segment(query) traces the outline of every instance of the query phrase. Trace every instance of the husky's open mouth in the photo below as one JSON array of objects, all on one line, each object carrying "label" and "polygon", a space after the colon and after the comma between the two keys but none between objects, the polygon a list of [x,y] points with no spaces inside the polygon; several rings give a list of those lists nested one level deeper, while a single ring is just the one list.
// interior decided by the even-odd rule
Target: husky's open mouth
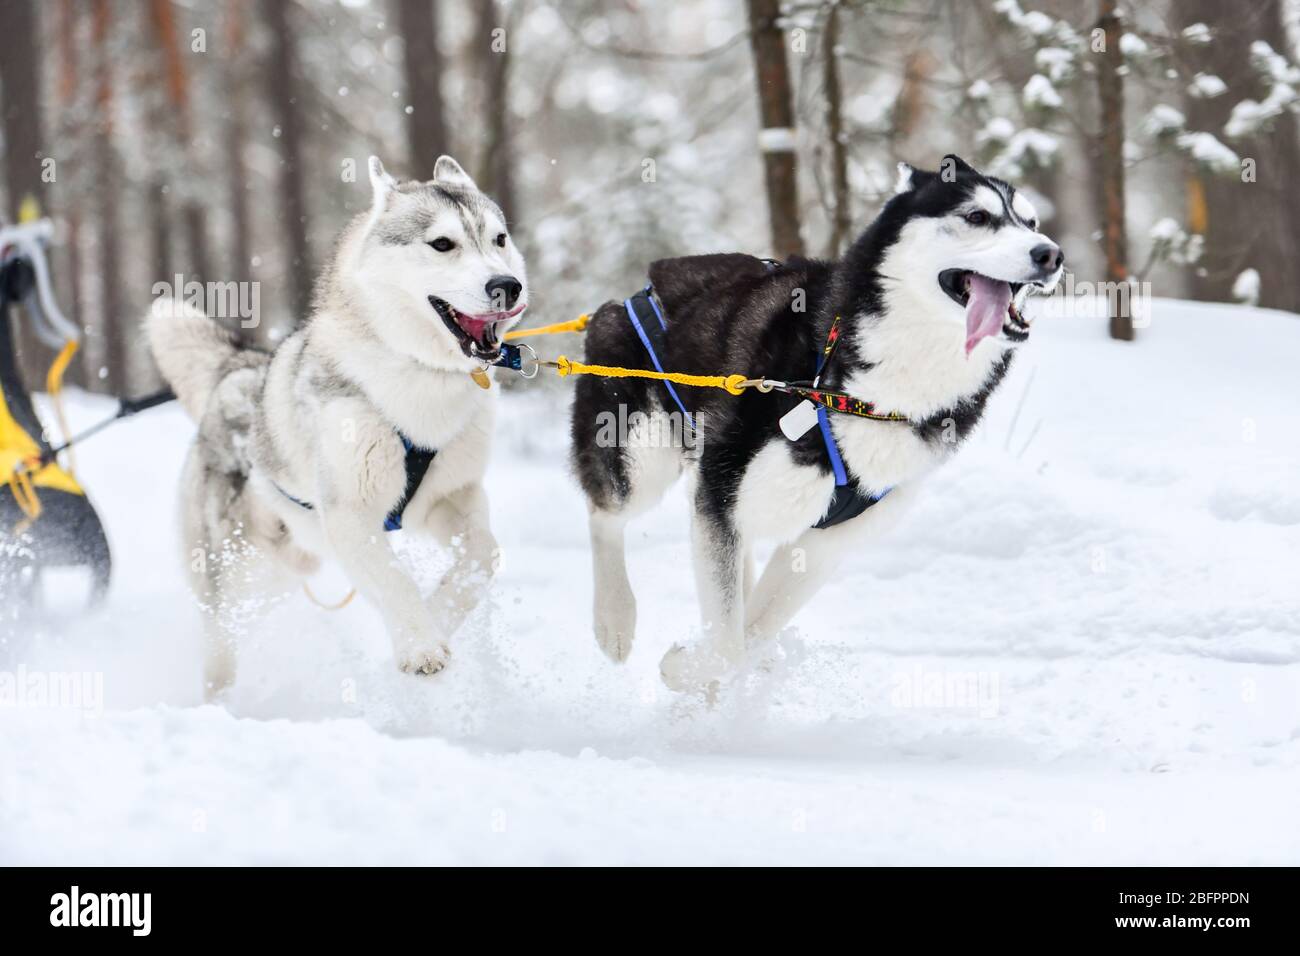
[{"label": "husky's open mouth", "polygon": [[456,338],[466,356],[475,359],[495,358],[499,354],[502,343],[502,330],[507,323],[525,309],[527,305],[520,305],[507,312],[495,312],[478,315],[470,315],[457,310],[443,299],[430,295],[427,299]]},{"label": "husky's open mouth", "polygon": [[1016,308],[1015,298],[1025,283],[997,280],[969,270],[949,269],[938,273],[938,283],[945,293],[966,310],[966,349],[967,355],[984,338],[999,333],[1007,323],[1020,336],[1028,326]]}]

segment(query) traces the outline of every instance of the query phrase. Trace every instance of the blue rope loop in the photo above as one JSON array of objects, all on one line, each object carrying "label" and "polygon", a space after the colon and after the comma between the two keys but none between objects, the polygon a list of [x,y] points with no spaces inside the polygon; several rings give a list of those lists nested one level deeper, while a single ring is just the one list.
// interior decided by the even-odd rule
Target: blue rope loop
[{"label": "blue rope loop", "polygon": [[[625,310],[633,327],[646,350],[656,370],[661,374],[665,372],[647,330],[643,324],[633,300],[640,299],[648,302],[660,326],[660,331],[654,336],[662,342],[662,336],[667,330],[667,325],[649,283],[644,290],[635,296],[624,300]],[[671,382],[665,381],[664,384],[671,397],[682,413],[692,432],[696,432],[696,422]]]},{"label": "blue rope loop", "polygon": [[846,487],[849,483],[849,478],[830,425],[828,413],[824,407],[818,405],[817,412],[818,424],[825,444],[835,478],[836,487]]}]

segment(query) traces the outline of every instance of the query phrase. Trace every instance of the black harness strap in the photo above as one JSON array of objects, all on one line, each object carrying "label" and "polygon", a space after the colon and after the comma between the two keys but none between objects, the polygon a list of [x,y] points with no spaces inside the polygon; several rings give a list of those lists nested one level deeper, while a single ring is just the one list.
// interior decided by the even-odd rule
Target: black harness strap
[{"label": "black harness strap", "polygon": [[[399,432],[405,451],[404,463],[406,480],[405,487],[402,497],[386,517],[383,526],[385,531],[393,531],[402,529],[402,519],[405,509],[418,490],[431,464],[437,453],[437,449],[427,449],[416,446],[404,435]],[[314,510],[313,504],[292,495],[277,484],[272,484],[287,499],[306,510]]]},{"label": "black harness strap", "polygon": [[666,326],[650,285],[628,298],[626,302],[638,320],[650,344],[650,349],[656,357],[664,354],[666,350]]},{"label": "black harness strap", "polygon": [[831,527],[860,516],[868,509],[883,499],[884,495],[872,496],[864,494],[854,476],[847,485],[837,485],[826,514],[811,527],[815,529],[822,529]]},{"label": "black harness strap", "polygon": [[402,517],[406,507],[418,490],[437,452],[433,449],[418,448],[404,436],[400,436],[405,449],[405,464],[406,483],[403,496],[386,518],[384,525],[385,531],[401,530],[402,525]]}]

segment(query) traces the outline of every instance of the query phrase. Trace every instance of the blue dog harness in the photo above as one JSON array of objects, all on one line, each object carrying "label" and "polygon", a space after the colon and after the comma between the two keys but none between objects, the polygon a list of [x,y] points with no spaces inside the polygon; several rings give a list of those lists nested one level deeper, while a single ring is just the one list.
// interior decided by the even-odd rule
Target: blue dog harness
[{"label": "blue dog harness", "polygon": [[[387,532],[402,529],[402,519],[405,509],[418,490],[433,460],[437,453],[436,449],[427,449],[416,446],[410,439],[398,432],[405,450],[404,462],[406,481],[402,497],[385,518],[383,529]],[[277,484],[272,484],[288,500],[306,510],[314,510],[314,505],[292,495]]]},{"label": "blue dog harness", "polygon": [[[406,482],[402,497],[386,517],[383,527],[386,532],[400,530],[405,509],[418,490],[438,450],[418,447],[398,430],[397,435],[401,439],[405,452],[404,463]],[[523,359],[520,347],[503,342],[497,360],[490,364],[523,372]],[[314,505],[293,495],[273,482],[274,487],[287,499],[305,510],[314,510]]]},{"label": "blue dog harness", "polygon": [[[884,498],[892,489],[888,488],[875,495],[870,495],[862,491],[856,478],[848,475],[830,425],[827,409],[819,404],[817,410],[818,423],[835,478],[835,490],[826,514],[813,526],[814,530],[828,528],[858,516]],[[814,382],[814,387],[820,379],[821,371],[834,346],[834,342],[818,356],[817,372]]]}]

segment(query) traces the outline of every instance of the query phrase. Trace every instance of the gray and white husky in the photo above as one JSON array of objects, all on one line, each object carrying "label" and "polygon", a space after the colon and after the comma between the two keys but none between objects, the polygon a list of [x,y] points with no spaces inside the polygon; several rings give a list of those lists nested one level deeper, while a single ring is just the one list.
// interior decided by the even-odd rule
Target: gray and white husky
[{"label": "gray and white husky", "polygon": [[[278,591],[332,555],[358,591],[382,612],[401,669],[429,675],[445,666],[450,636],[480,600],[493,570],[495,548],[483,485],[497,398],[484,369],[497,356],[503,333],[516,322],[529,301],[523,260],[509,235],[503,214],[451,157],[439,157],[431,181],[397,182],[371,157],[372,206],[348,226],[319,282],[312,316],[270,352],[246,348],[201,312],[164,298],[157,301],[148,322],[149,343],[161,371],[199,427],[182,478],[182,527],[191,583],[207,613],[204,678],[209,698],[228,686],[235,677],[237,635],[250,600]],[[455,548],[455,563],[427,600],[391,549],[384,530],[395,526],[435,536]]]},{"label": "gray and white husky", "polygon": [[[594,625],[598,644],[616,661],[629,655],[635,630],[635,603],[624,561],[624,529],[629,519],[649,509],[684,470],[692,475],[694,565],[705,635],[694,647],[673,646],[660,663],[667,685],[682,690],[708,687],[734,670],[749,646],[770,639],[844,564],[871,559],[866,547],[906,511],[930,471],[947,459],[978,423],[987,399],[1007,371],[1013,348],[1029,335],[1022,308],[1030,290],[1053,290],[1064,269],[1061,249],[1041,232],[1033,205],[1007,183],[981,174],[954,155],[936,173],[901,166],[898,191],[840,261],[768,261],[742,255],[699,256],[658,261],[649,267],[653,302],[608,302],[592,317],[587,336],[588,362],[651,369],[646,342],[657,338],[661,367],[696,374],[745,373],[789,383],[812,383],[837,316],[838,341],[816,385],[902,415],[896,422],[816,410],[812,401],[788,395],[681,388],[671,392],[658,382],[580,378],[572,418],[574,465],[589,502],[594,574]],[[632,434],[623,442],[609,442],[600,425],[614,416],[658,435],[673,434],[678,413],[698,421],[703,432],[686,448]],[[754,578],[750,550],[760,537],[781,543],[760,577]]]}]

